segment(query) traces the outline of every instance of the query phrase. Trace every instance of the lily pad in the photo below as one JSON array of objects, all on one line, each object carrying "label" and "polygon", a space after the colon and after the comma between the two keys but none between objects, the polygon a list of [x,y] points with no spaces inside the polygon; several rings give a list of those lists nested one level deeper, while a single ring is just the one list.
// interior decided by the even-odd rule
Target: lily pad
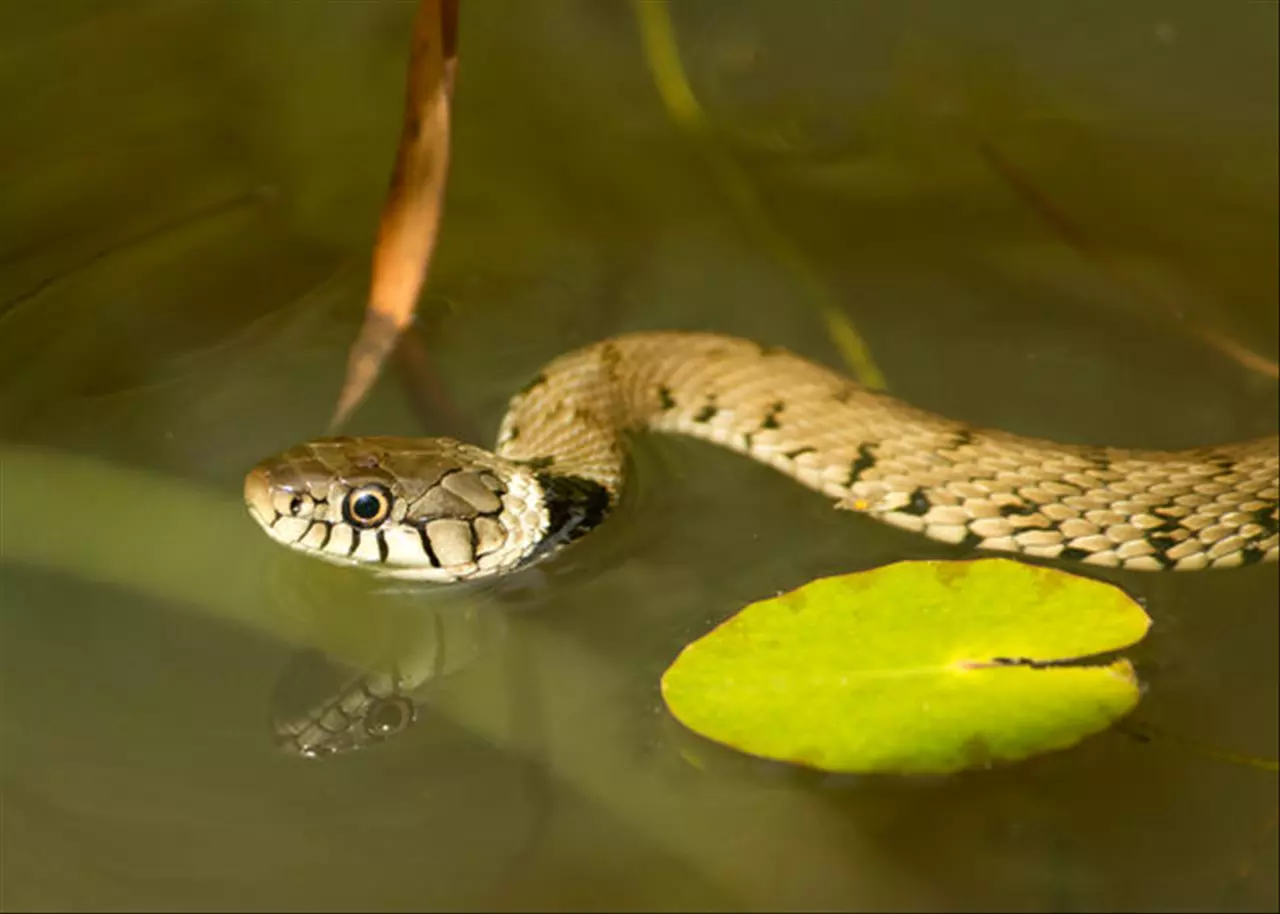
[{"label": "lily pad", "polygon": [[1117,650],[1141,640],[1151,623],[1144,610],[1120,589],[1100,581],[1006,559],[902,562],[865,572],[816,580],[794,591],[752,604],[683,651],[662,678],[662,694],[674,717],[696,733],[749,754],[833,772],[941,773],[1022,758],[1071,746],[1110,725],[1135,707],[1140,691],[1132,665],[1124,659],[1091,663],[1081,659]]}]

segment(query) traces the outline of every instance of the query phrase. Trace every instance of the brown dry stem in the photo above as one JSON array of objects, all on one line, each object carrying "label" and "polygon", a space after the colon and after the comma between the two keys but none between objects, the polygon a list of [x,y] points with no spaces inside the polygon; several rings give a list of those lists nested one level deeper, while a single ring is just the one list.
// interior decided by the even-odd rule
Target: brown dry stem
[{"label": "brown dry stem", "polygon": [[448,170],[452,92],[457,66],[457,0],[422,0],[414,23],[408,72],[403,126],[387,199],[383,209],[373,255],[370,292],[363,326],[349,353],[346,377],[330,425],[340,426],[367,395],[404,329],[412,323],[418,297],[425,281],[439,232]]}]

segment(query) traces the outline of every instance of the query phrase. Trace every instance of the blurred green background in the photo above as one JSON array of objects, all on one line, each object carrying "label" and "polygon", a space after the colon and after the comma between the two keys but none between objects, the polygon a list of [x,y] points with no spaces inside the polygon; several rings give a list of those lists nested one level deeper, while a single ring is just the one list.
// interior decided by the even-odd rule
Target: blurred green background
[{"label": "blurred green background", "polygon": [[[413,3],[294,0],[63,2],[0,11],[0,789],[0,908],[25,909],[961,909],[1080,910],[1166,907],[1276,909],[1276,776],[1167,738],[1142,743],[1113,730],[1064,755],[944,780],[821,779],[731,759],[684,740],[662,710],[657,678],[682,645],[747,603],[821,575],[952,550],[845,515],[769,470],[692,442],[642,440],[631,494],[619,517],[547,568],[451,599],[388,588],[293,556],[264,539],[239,505],[242,473],[262,455],[323,432],[362,311],[370,247],[394,152]],[[1204,342],[1203,327],[1277,358],[1277,5],[1180,2],[775,3],[692,0],[670,10],[682,59],[719,151],[746,174],[771,227],[804,255],[784,263],[660,103],[629,3],[555,0],[537,4],[463,4],[452,169],[442,238],[421,312],[443,384],[487,445],[508,398],[552,355],[614,331],[668,327],[739,333],[839,363],[811,297],[817,288],[854,320],[897,396],[959,419],[1068,440],[1170,448],[1275,432],[1277,387]],[[1277,572],[1269,565],[1216,575],[1108,576],[1142,599],[1157,625],[1135,658],[1149,690],[1137,712],[1142,721],[1211,748],[1277,757]],[[418,641],[430,613],[468,626],[451,672],[414,729],[374,750],[313,765],[277,753],[267,726],[273,688],[299,644],[358,659]],[[389,376],[353,420],[351,432],[426,433]]]}]

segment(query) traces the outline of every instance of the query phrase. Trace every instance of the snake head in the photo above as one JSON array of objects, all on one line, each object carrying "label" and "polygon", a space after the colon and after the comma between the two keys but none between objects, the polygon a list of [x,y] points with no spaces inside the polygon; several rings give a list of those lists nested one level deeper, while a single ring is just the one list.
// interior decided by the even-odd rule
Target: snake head
[{"label": "snake head", "polygon": [[268,535],[280,544],[336,564],[363,566],[378,574],[419,581],[454,582],[509,571],[528,561],[550,523],[539,480],[529,467],[455,440],[391,437],[323,438],[297,446],[259,463],[245,476],[244,497],[250,513]]}]

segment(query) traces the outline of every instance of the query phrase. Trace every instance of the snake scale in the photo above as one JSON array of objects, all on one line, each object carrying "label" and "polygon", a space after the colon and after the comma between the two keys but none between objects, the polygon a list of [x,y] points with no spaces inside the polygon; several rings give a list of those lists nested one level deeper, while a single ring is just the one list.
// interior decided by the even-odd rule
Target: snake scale
[{"label": "snake scale", "polygon": [[686,434],[743,453],[832,498],[838,506],[944,542],[980,549],[1135,570],[1200,570],[1275,561],[1280,553],[1280,439],[1276,437],[1171,452],[1062,444],[964,425],[863,388],[838,373],[782,349],[711,333],[651,332],[617,336],[556,358],[510,401],[494,452],[444,438],[374,437],[329,438],[298,445],[255,466],[245,478],[245,498],[252,515],[274,540],[310,555],[400,578],[447,582],[512,572],[543,559],[600,524],[619,499],[624,480],[627,433],[646,430]]}]

